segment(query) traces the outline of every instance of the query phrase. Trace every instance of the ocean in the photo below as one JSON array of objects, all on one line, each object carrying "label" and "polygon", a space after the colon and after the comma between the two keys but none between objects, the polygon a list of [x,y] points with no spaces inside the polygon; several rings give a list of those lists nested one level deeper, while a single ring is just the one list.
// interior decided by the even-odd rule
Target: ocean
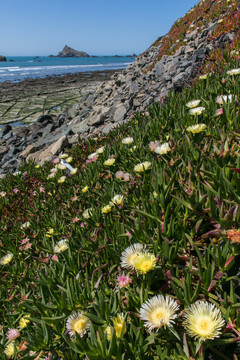
[{"label": "ocean", "polygon": [[47,76],[60,75],[79,72],[104,71],[104,70],[123,69],[125,68],[134,61],[135,57],[124,57],[104,56],[84,58],[62,58],[42,56],[26,56],[28,57],[19,56],[17,57],[7,57],[7,62],[0,62],[0,82],[6,81],[19,82],[26,79],[43,78]]}]

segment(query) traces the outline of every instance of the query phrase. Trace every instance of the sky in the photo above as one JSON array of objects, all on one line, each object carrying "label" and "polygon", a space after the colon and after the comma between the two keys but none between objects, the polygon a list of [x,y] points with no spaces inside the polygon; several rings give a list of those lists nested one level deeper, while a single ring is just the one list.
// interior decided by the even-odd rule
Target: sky
[{"label": "sky", "polygon": [[175,21],[182,16],[198,3],[198,0],[79,0],[2,0],[0,8],[0,55],[9,56],[46,56],[51,54],[56,55],[67,45],[79,51],[84,51],[91,55],[120,55],[139,54],[146,50],[158,37],[167,33]]}]

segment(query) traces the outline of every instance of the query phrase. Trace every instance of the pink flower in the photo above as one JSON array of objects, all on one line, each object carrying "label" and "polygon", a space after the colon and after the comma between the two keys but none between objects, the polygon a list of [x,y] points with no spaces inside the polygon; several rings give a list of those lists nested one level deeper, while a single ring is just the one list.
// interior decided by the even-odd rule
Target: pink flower
[{"label": "pink flower", "polygon": [[75,195],[72,199],[72,201],[77,201],[78,199],[79,198]]},{"label": "pink flower", "polygon": [[9,329],[7,333],[7,339],[13,341],[20,336],[20,333],[18,329]]},{"label": "pink flower", "polygon": [[52,260],[54,260],[58,262],[59,261],[57,255],[56,254],[52,256]]},{"label": "pink flower", "polygon": [[124,181],[127,182],[130,180],[130,174],[129,173],[125,173],[123,177]]},{"label": "pink flower", "polygon": [[24,238],[21,243],[21,244],[25,244],[30,240],[28,238]]},{"label": "pink flower", "polygon": [[123,273],[122,275],[118,275],[117,278],[119,288],[124,288],[128,286],[132,281],[133,280],[129,277],[124,275],[126,274]]},{"label": "pink flower", "polygon": [[55,158],[53,161],[54,165],[55,164],[59,163],[60,159],[59,158]]},{"label": "pink flower", "polygon": [[14,188],[13,191],[15,194],[19,192],[20,191],[16,188]]},{"label": "pink flower", "polygon": [[118,179],[122,179],[124,176],[124,172],[122,171],[117,171],[115,175],[116,178]]},{"label": "pink flower", "polygon": [[97,161],[97,158],[94,157],[90,160],[93,162]]},{"label": "pink flower", "polygon": [[72,219],[73,223],[78,222],[80,219],[76,217]]},{"label": "pink flower", "polygon": [[218,116],[223,114],[223,108],[220,108],[216,110],[215,116]]},{"label": "pink flower", "polygon": [[45,191],[44,187],[40,187],[39,190],[41,193],[44,193]]},{"label": "pink flower", "polygon": [[91,163],[91,160],[87,159],[86,162],[87,163]]}]

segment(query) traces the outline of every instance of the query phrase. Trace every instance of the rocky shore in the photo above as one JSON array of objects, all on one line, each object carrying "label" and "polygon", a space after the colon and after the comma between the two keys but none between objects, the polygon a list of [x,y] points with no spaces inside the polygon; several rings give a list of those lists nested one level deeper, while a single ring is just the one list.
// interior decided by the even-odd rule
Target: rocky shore
[{"label": "rocky shore", "polygon": [[81,101],[77,102],[63,112],[56,116],[44,112],[41,116],[36,119],[33,124],[25,128],[21,128],[14,131],[10,126],[5,126],[0,136],[0,165],[1,173],[4,174],[10,171],[15,171],[22,161],[31,159],[41,164],[57,155],[66,148],[78,142],[79,137],[83,138],[101,133],[106,134],[116,127],[127,122],[130,116],[137,111],[143,111],[154,102],[166,97],[170,90],[179,91],[185,86],[190,84],[199,72],[201,66],[210,52],[216,48],[224,49],[226,45],[234,40],[235,35],[233,31],[221,35],[213,39],[209,38],[218,24],[218,19],[214,22],[207,22],[198,33],[195,29],[187,32],[184,44],[175,51],[174,55],[164,55],[159,59],[162,43],[150,47],[122,72],[116,72],[96,89],[87,93],[81,97]]}]

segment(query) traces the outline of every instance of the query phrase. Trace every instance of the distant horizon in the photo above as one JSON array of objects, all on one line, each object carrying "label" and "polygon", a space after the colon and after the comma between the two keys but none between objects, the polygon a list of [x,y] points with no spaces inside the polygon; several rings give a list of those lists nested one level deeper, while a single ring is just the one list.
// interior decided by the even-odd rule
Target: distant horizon
[{"label": "distant horizon", "polygon": [[94,57],[101,53],[105,56],[112,56],[122,54],[141,54],[159,38],[168,32],[175,21],[185,15],[199,1],[195,0],[186,0],[182,3],[178,0],[164,1],[149,0],[147,3],[143,0],[134,1],[122,0],[120,4],[107,0],[86,2],[82,0],[43,0],[37,3],[30,0],[18,1],[20,0],[13,0],[1,3],[0,22],[0,32],[5,35],[1,37],[0,50],[0,55],[7,57],[16,56],[46,56],[53,54],[58,54],[65,44],[80,51],[84,51]]}]

